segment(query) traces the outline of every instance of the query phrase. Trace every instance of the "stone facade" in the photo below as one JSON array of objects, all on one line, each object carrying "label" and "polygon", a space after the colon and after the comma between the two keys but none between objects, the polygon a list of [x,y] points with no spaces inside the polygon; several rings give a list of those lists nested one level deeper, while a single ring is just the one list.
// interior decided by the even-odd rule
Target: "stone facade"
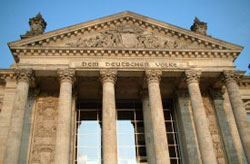
[{"label": "stone facade", "polygon": [[9,69],[0,69],[0,164],[16,164],[20,163],[43,164],[68,164],[76,162],[77,150],[75,146],[77,134],[76,119],[77,101],[84,100],[97,100],[102,102],[101,118],[102,138],[102,158],[104,164],[119,164],[116,122],[117,118],[116,100],[141,100],[144,122],[145,140],[148,164],[173,164],[172,150],[168,147],[171,139],[165,136],[168,131],[165,122],[163,101],[172,99],[175,118],[177,123],[178,141],[181,150],[178,157],[183,164],[217,164],[243,164],[250,163],[250,130],[246,112],[249,108],[250,94],[250,78],[241,71],[236,71],[233,62],[243,50],[240,46],[216,39],[206,34],[207,24],[196,18],[190,30],[184,29],[130,12],[125,12],[43,34],[47,24],[40,14],[30,20],[31,29],[17,41],[8,43],[16,63]]},{"label": "stone facade", "polygon": [[30,158],[29,163],[40,164],[53,164],[54,162],[56,134],[57,126],[56,128],[57,123],[58,105],[58,98],[52,97],[47,97],[45,98],[37,98],[36,108],[35,110],[33,126],[33,130],[30,153]]}]

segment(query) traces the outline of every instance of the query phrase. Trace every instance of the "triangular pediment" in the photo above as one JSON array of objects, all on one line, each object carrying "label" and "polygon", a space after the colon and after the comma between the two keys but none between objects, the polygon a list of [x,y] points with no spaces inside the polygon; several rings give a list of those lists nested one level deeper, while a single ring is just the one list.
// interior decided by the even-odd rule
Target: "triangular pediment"
[{"label": "triangular pediment", "polygon": [[162,22],[152,19],[130,12],[121,13],[106,17],[91,21],[65,28],[50,32],[37,36],[9,43],[10,49],[15,49],[19,47],[32,48],[55,48],[86,49],[90,48],[114,49],[120,48],[125,49],[152,49],[191,50],[234,50],[241,51],[242,47],[234,44],[215,39],[209,36],[200,34],[181,28]]}]

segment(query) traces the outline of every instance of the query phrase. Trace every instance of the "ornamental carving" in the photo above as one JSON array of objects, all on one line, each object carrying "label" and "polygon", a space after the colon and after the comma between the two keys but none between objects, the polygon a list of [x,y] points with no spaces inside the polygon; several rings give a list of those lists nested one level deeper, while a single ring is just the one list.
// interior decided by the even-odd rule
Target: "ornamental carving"
[{"label": "ornamental carving", "polygon": [[101,70],[100,73],[100,79],[102,83],[109,82],[116,83],[117,77],[117,71],[115,70]]},{"label": "ornamental carving", "polygon": [[201,21],[196,17],[195,17],[193,25],[190,27],[190,30],[200,34],[206,35],[207,27],[207,23]]},{"label": "ornamental carving", "polygon": [[193,83],[198,83],[200,79],[201,73],[201,71],[193,70],[187,70],[189,71],[185,71],[185,79],[188,84]]},{"label": "ornamental carving", "polygon": [[58,76],[61,83],[64,82],[68,82],[73,83],[75,80],[75,70],[73,69],[59,69],[58,72]]},{"label": "ornamental carving", "polygon": [[66,45],[70,47],[81,48],[143,48],[150,49],[154,48],[161,49],[185,49],[190,48],[195,49],[199,48],[199,44],[194,42],[195,43],[188,42],[174,37],[161,34],[161,33],[150,30],[147,30],[141,27],[137,26],[133,24],[128,24],[118,25],[109,29],[89,36],[85,36],[79,37],[72,41],[66,43]]},{"label": "ornamental carving", "polygon": [[162,72],[159,70],[146,70],[145,74],[147,82],[149,83],[147,84],[152,83],[159,83],[161,79]]},{"label": "ornamental carving", "polygon": [[22,39],[38,35],[43,34],[43,33],[45,30],[47,24],[40,13],[39,13],[36,15],[37,16],[29,19],[30,31],[27,31],[26,34],[22,35],[21,36]]},{"label": "ornamental carving", "polygon": [[228,70],[230,71],[224,71],[223,73],[222,80],[225,84],[232,83],[237,83],[239,80],[239,75],[236,71],[232,70]]},{"label": "ornamental carving", "polygon": [[217,118],[214,107],[213,108],[212,102],[210,98],[206,92],[204,93],[203,91],[203,99],[205,110],[208,120],[210,133],[212,138],[214,150],[215,150],[216,156],[218,163],[219,164],[226,164],[225,157],[225,155],[223,149],[222,141],[218,126],[217,122]]},{"label": "ornamental carving", "polygon": [[34,73],[32,69],[15,69],[14,72],[15,72],[14,74],[17,80],[17,82],[25,82],[29,83],[34,80]]},{"label": "ornamental carving", "polygon": [[35,111],[33,133],[31,146],[30,159],[30,163],[33,164],[53,164],[54,162],[55,145],[56,141],[56,132],[58,103],[58,99],[54,97],[48,97],[44,98],[38,98]]}]

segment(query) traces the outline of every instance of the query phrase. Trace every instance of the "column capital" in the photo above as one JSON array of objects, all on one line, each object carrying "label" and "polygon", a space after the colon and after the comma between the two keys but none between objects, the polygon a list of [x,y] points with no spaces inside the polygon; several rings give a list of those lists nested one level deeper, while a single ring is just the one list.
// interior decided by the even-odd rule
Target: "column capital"
[{"label": "column capital", "polygon": [[158,70],[146,70],[145,73],[146,79],[148,83],[148,84],[153,83],[159,83],[161,79],[162,71]]},{"label": "column capital", "polygon": [[228,71],[223,71],[222,81],[226,84],[231,83],[237,83],[239,79],[240,76],[236,71],[232,70],[226,70]]},{"label": "column capital", "polygon": [[[29,83],[34,80],[34,73],[32,69],[30,68],[19,68],[14,70],[14,75],[18,83],[19,82],[24,82]],[[8,76],[7,78],[12,78],[12,76]]]},{"label": "column capital", "polygon": [[114,83],[115,85],[117,78],[117,71],[115,70],[100,70],[100,79],[102,83],[109,82]]},{"label": "column capital", "polygon": [[185,71],[185,80],[188,84],[193,83],[198,83],[200,79],[201,73],[201,71],[199,70],[189,70]]},{"label": "column capital", "polygon": [[58,69],[57,73],[60,81],[61,83],[63,82],[67,82],[74,83],[75,79],[75,70],[73,69]]}]

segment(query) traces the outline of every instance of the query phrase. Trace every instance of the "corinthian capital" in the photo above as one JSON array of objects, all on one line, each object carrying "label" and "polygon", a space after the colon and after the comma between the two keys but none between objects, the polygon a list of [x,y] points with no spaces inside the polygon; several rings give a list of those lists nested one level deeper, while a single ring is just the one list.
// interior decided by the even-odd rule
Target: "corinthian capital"
[{"label": "corinthian capital", "polygon": [[115,70],[101,70],[100,73],[100,79],[102,83],[109,82],[115,83],[117,79],[117,71]]},{"label": "corinthian capital", "polygon": [[185,71],[185,79],[188,84],[193,83],[198,83],[201,75],[201,71],[195,70],[187,70],[189,71]]},{"label": "corinthian capital", "polygon": [[161,79],[162,71],[158,70],[147,70],[145,73],[147,82],[149,83],[147,84],[152,83],[159,83]]},{"label": "corinthian capital", "polygon": [[223,71],[222,81],[226,84],[230,83],[234,82],[232,83],[237,83],[239,79],[239,75],[236,71],[232,70],[228,70],[230,71]]},{"label": "corinthian capital", "polygon": [[75,80],[75,70],[73,69],[59,69],[57,73],[58,73],[58,76],[61,83],[64,82],[68,82],[73,83]]},{"label": "corinthian capital", "polygon": [[34,73],[32,69],[28,68],[23,68],[21,69],[16,69],[14,70],[14,74],[16,78],[17,82],[25,82],[30,83],[33,79],[34,81]]}]

